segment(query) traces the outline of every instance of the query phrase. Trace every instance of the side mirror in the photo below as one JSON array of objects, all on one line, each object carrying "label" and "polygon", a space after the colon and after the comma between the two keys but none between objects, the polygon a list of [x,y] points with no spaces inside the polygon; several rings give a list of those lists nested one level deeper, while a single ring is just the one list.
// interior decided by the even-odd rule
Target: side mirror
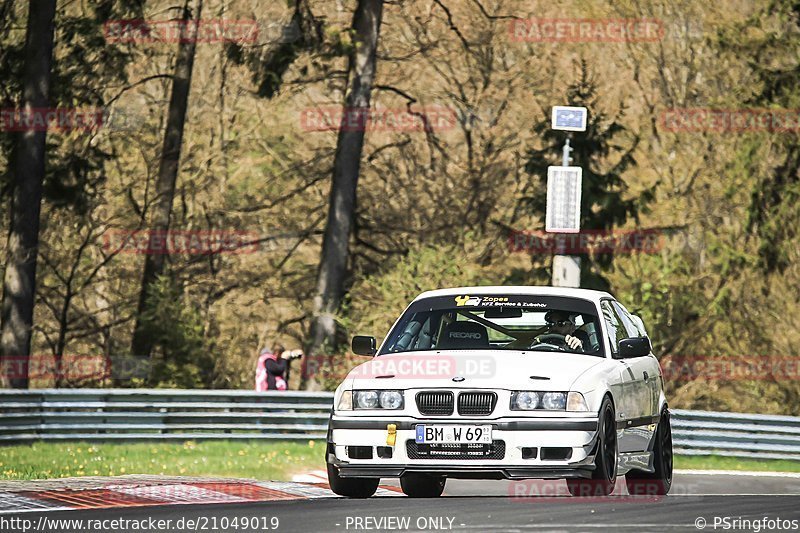
[{"label": "side mirror", "polygon": [[651,353],[651,345],[648,337],[636,337],[619,340],[619,347],[618,358],[622,359],[627,358],[632,358],[646,356]]},{"label": "side mirror", "polygon": [[376,344],[376,339],[371,336],[354,336],[352,340],[351,346],[353,353],[366,356],[373,356],[377,353]]}]

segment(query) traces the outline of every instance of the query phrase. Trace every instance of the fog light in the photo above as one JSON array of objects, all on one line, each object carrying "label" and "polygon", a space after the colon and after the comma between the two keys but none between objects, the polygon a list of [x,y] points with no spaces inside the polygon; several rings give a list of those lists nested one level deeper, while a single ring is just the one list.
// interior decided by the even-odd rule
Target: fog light
[{"label": "fog light", "polygon": [[542,448],[541,459],[544,460],[566,460],[571,458],[572,452],[572,448],[562,447],[549,447],[547,448]]},{"label": "fog light", "polygon": [[538,449],[535,447],[524,447],[521,449],[522,453],[522,459],[535,459],[537,456]]},{"label": "fog light", "polygon": [[393,454],[392,448],[388,446],[379,446],[376,448],[378,457],[382,459],[391,459]]},{"label": "fog light", "polygon": [[356,459],[373,459],[373,450],[371,446],[347,446],[347,453],[349,458]]}]

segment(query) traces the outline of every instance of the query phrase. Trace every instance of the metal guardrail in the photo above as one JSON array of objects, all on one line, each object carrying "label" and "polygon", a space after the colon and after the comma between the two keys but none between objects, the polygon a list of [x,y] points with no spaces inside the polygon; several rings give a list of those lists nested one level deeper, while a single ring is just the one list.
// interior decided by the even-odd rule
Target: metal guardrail
[{"label": "metal guardrail", "polygon": [[[0,390],[0,444],[39,441],[94,440],[98,441],[151,440],[253,439],[302,440],[325,438],[333,394],[328,392],[259,392],[231,390],[113,389],[65,389],[13,390]],[[676,455],[719,455],[747,458],[800,460],[800,417],[679,410],[672,410],[673,441]]]},{"label": "metal guardrail", "polygon": [[43,389],[39,390],[0,390],[0,444],[39,441],[93,440],[97,441],[247,439],[307,440],[325,438],[333,394],[328,392],[261,392],[230,390],[114,389]]},{"label": "metal guardrail", "polygon": [[671,410],[671,420],[674,452],[678,455],[717,455],[741,458],[800,460],[800,417],[754,414],[730,413],[703,411]]}]

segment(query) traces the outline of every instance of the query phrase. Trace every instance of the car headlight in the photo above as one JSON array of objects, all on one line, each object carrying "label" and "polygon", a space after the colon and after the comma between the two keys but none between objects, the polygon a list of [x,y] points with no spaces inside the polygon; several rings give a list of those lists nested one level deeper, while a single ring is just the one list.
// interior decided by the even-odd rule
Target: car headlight
[{"label": "car headlight", "polygon": [[387,409],[392,409],[392,410],[401,408],[403,404],[403,398],[402,394],[398,391],[382,391],[379,395],[379,403],[382,408]]},{"label": "car headlight", "polygon": [[339,400],[337,407],[338,410],[353,410],[353,402],[352,400],[353,396],[351,390],[344,390]]},{"label": "car headlight", "polygon": [[542,399],[542,403],[543,409],[550,410],[564,410],[566,406],[566,393],[560,392],[548,392],[543,395]]},{"label": "car headlight", "polygon": [[369,390],[367,391],[354,391],[354,404],[357,409],[373,409],[377,408],[379,403],[378,394],[376,391]]},{"label": "car headlight", "polygon": [[567,393],[562,392],[517,391],[512,393],[511,398],[511,410],[565,410],[567,402]]},{"label": "car headlight", "polygon": [[357,409],[379,409],[396,410],[403,408],[403,397],[402,392],[394,390],[384,390],[382,391],[370,390],[353,391],[354,407]]},{"label": "car headlight", "polygon": [[539,405],[539,393],[528,391],[523,391],[512,394],[512,409],[525,410],[531,410],[536,409]]}]

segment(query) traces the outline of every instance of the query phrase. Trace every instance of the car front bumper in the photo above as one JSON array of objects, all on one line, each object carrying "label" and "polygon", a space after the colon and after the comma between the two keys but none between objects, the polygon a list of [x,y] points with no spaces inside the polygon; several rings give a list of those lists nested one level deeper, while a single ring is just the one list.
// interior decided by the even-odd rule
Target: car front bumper
[{"label": "car front bumper", "polygon": [[[337,467],[341,477],[399,477],[408,472],[433,473],[455,478],[509,479],[589,478],[594,468],[594,452],[597,436],[597,418],[592,416],[583,417],[541,418],[461,419],[417,419],[409,417],[390,418],[338,417],[334,415],[331,419],[326,455],[328,463]],[[492,442],[502,442],[504,449],[502,457],[414,457],[416,426],[420,424],[492,425]],[[355,446],[361,451],[371,447],[371,458],[353,458]],[[549,457],[551,450],[557,450],[567,456],[559,460]],[[396,430],[394,439],[390,436],[389,425],[394,425]],[[387,457],[387,449],[391,449],[391,457]],[[537,450],[532,458],[531,448]],[[528,454],[523,459],[523,448]]]}]

